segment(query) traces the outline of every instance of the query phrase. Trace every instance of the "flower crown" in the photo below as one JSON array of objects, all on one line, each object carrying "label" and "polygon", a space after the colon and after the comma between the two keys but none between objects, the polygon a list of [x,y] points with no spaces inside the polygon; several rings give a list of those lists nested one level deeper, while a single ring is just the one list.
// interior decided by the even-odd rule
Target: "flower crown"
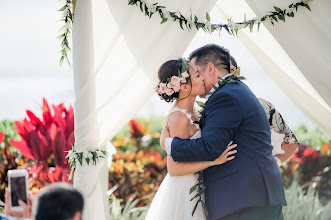
[{"label": "flower crown", "polygon": [[187,80],[185,80],[189,77],[189,73],[187,72],[188,68],[189,65],[187,60],[183,58],[181,58],[182,62],[182,71],[178,70],[178,74],[177,76],[173,76],[167,79],[166,83],[160,82],[159,83],[155,89],[156,93],[160,95],[165,94],[168,96],[170,96],[174,94],[175,92],[179,92],[180,88],[180,85],[187,83]]}]

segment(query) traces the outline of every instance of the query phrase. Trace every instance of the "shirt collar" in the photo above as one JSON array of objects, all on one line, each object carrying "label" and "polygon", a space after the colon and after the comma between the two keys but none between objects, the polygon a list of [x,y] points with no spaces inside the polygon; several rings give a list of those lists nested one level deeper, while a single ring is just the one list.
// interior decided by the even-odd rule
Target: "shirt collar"
[{"label": "shirt collar", "polygon": [[[206,101],[209,99],[211,95],[215,90],[213,87],[207,94],[205,98],[206,98]],[[228,78],[226,77],[233,75],[231,73],[226,75],[221,79],[223,79]],[[217,82],[214,86],[218,88],[219,86],[219,85]]]}]

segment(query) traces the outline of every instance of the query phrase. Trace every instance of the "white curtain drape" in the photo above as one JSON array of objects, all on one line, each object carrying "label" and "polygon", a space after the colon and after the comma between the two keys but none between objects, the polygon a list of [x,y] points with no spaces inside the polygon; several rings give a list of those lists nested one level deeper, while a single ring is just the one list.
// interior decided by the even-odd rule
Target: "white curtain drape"
[{"label": "white curtain drape", "polygon": [[[122,0],[78,0],[75,10],[75,15],[73,27],[73,61],[75,101],[74,105],[75,113],[75,134],[77,150],[86,150],[102,148],[135,114],[151,96],[157,83],[157,71],[161,64],[169,59],[176,59],[181,56],[195,35],[196,30],[188,31],[181,30],[177,23],[169,22],[160,25],[161,20],[159,16],[155,15],[149,20],[136,6],[128,6],[128,1]],[[74,177],[74,187],[82,191],[85,198],[84,219],[93,220],[109,219],[108,202],[106,193],[107,173],[107,166],[88,166],[84,162],[82,166],[78,165]],[[206,1],[194,0],[170,1],[164,0],[158,2],[173,11],[180,10],[185,16],[190,17],[190,9],[196,13],[200,19],[204,20],[206,12],[210,11],[217,0]]]},{"label": "white curtain drape", "polygon": [[[287,18],[285,23],[281,21],[273,26],[271,23],[264,22],[265,25],[261,25],[260,30],[252,33],[245,29],[239,32],[238,36],[241,41],[249,50],[256,59],[275,82],[288,96],[325,135],[331,138],[331,65],[331,30],[327,27],[331,27],[330,11],[331,1],[327,0],[317,0],[310,3],[311,12],[304,8],[299,8],[294,18]],[[236,21],[241,21],[245,12],[247,19],[265,15],[269,11],[274,11],[273,6],[285,8],[294,1],[292,0],[277,1],[249,0],[223,0],[217,2],[216,8],[226,17]]]}]

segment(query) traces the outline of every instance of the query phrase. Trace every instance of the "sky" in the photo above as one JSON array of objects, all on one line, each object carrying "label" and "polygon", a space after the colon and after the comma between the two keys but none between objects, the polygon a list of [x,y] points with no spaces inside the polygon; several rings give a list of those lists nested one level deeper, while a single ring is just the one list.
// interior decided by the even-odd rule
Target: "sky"
[{"label": "sky", "polygon": [[[1,105],[0,120],[6,119],[15,120],[23,119],[26,115],[24,110],[28,109],[41,115],[42,97],[46,98],[50,104],[56,104],[63,102],[67,106],[73,103],[74,98],[72,69],[66,63],[59,68],[60,50],[60,41],[55,38],[59,35],[58,30],[61,26],[59,20],[62,14],[56,10],[62,7],[61,1],[29,0],[0,0],[0,92],[0,101]],[[211,35],[200,31],[195,37],[185,52],[183,56],[187,57],[190,52],[199,47],[208,43],[216,43],[229,49],[232,56],[236,58],[238,64],[241,68],[241,74],[248,78],[245,82],[258,97],[263,98],[271,102],[282,115],[291,128],[295,128],[304,123],[309,128],[315,127],[287,96],[271,79],[241,42],[237,38],[224,33],[220,35],[216,33]],[[147,117],[152,114],[163,116],[168,112],[172,105],[160,100],[155,94],[146,105],[137,113],[137,117]],[[213,11],[210,14],[212,19],[223,20],[222,16]]]}]

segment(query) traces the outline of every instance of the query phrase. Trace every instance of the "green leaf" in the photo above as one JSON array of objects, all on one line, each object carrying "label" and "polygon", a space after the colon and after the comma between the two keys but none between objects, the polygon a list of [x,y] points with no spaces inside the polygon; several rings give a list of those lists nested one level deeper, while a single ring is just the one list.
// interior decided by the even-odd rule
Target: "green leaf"
[{"label": "green leaf", "polygon": [[305,6],[310,12],[311,10],[311,9],[308,4],[305,4]]},{"label": "green leaf", "polygon": [[249,26],[250,32],[254,31],[253,30],[253,23],[250,23]]},{"label": "green leaf", "polygon": [[192,198],[189,200],[192,201],[196,198],[200,196],[199,193],[197,194]]},{"label": "green leaf", "polygon": [[78,153],[80,154],[77,154],[78,160],[81,166],[82,166],[82,160],[83,156],[82,158],[82,153]]},{"label": "green leaf", "polygon": [[207,220],[208,215],[208,211],[206,206],[204,202],[201,200],[202,206],[204,210],[204,213]]},{"label": "green leaf", "polygon": [[183,29],[182,20],[179,20],[179,22],[181,29]]},{"label": "green leaf", "polygon": [[66,5],[64,6],[57,11],[63,11],[68,7]]},{"label": "green leaf", "polygon": [[192,212],[192,216],[194,216],[194,214],[197,208],[198,204],[198,202],[197,202],[194,207],[193,211]]},{"label": "green leaf", "polygon": [[201,107],[205,106],[204,105],[204,102],[198,101],[195,102]]},{"label": "green leaf", "polygon": [[89,158],[85,158],[87,164],[89,165],[90,159]]},{"label": "green leaf", "polygon": [[198,182],[197,184],[190,188],[190,194],[195,191],[197,187],[199,184]]},{"label": "green leaf", "polygon": [[59,62],[59,66],[61,67],[63,63],[64,59],[64,56],[61,56],[61,58]]},{"label": "green leaf", "polygon": [[273,6],[274,8],[277,12],[281,12],[281,9],[275,6]]},{"label": "green leaf", "polygon": [[160,24],[161,24],[165,23],[168,19],[163,18]]},{"label": "green leaf", "polygon": [[260,24],[262,23],[258,22],[258,30],[259,32]]},{"label": "green leaf", "polygon": [[206,18],[209,22],[210,21],[210,17],[207,11],[206,14]]},{"label": "green leaf", "polygon": [[198,19],[196,15],[194,18],[194,22],[197,23]]}]

